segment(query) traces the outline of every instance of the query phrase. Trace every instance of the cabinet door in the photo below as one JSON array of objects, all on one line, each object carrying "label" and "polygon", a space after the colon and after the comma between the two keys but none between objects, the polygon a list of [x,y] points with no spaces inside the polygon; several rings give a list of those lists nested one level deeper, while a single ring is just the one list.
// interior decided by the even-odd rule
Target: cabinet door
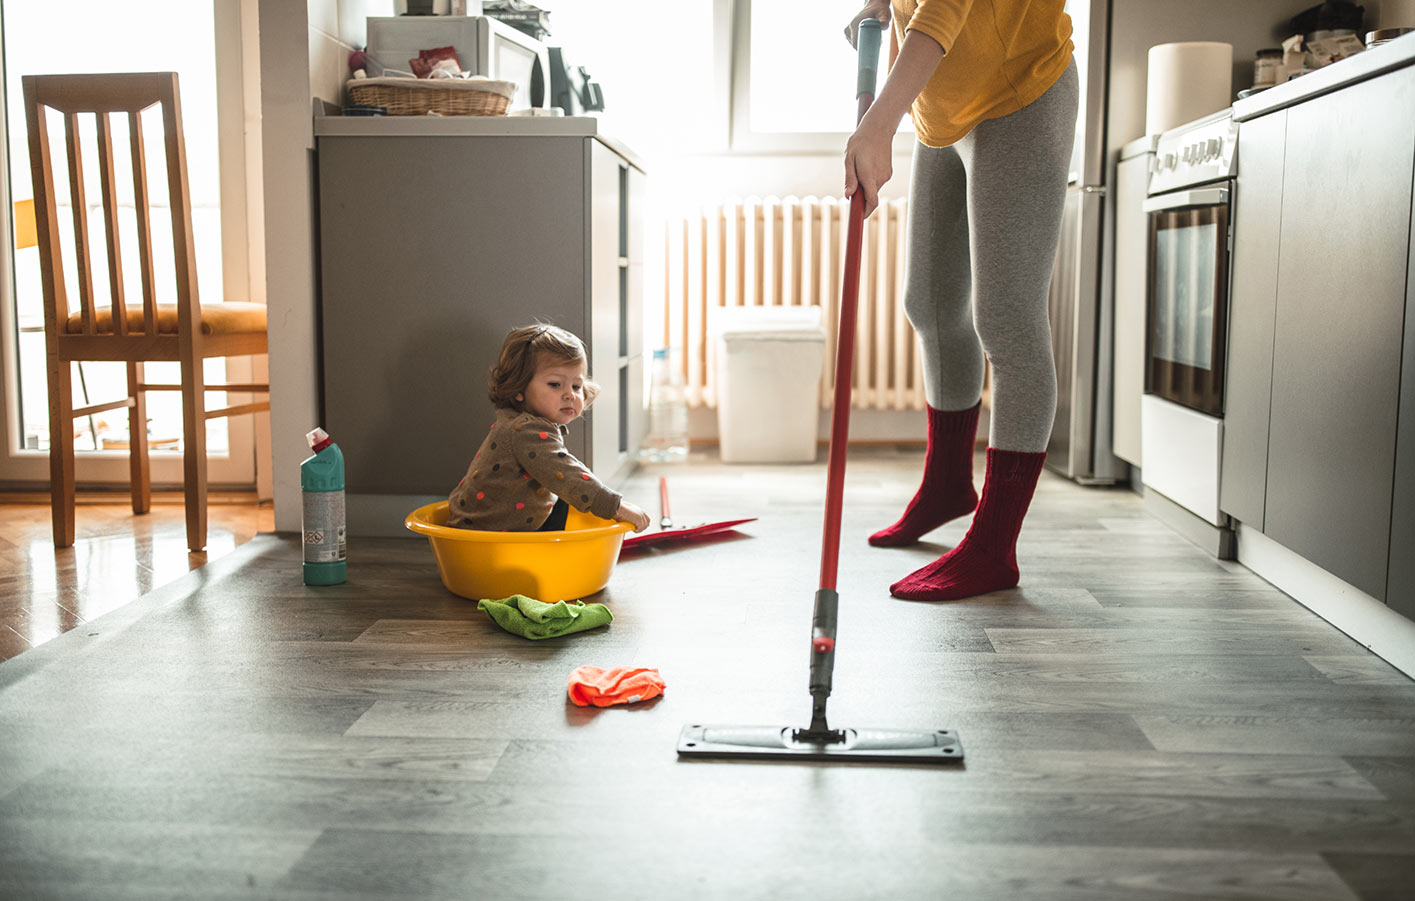
[{"label": "cabinet door", "polygon": [[1301,104],[1289,110],[1282,216],[1265,531],[1275,540],[1374,597],[1384,599],[1386,592],[1400,362],[1410,230],[1411,165],[1415,152],[1415,69],[1404,69]]},{"label": "cabinet door", "polygon": [[628,230],[627,266],[624,304],[626,319],[626,336],[629,373],[627,379],[629,394],[625,405],[627,412],[627,443],[629,455],[634,456],[646,437],[647,427],[646,402],[647,398],[644,326],[646,297],[644,287],[644,229],[647,194],[646,175],[631,166],[627,171],[627,209],[625,213]]},{"label": "cabinet door", "polygon": [[591,377],[601,389],[588,418],[591,465],[598,476],[610,483],[614,483],[624,457],[621,438],[622,409],[625,402],[621,346],[621,281],[625,276],[622,251],[626,240],[621,228],[621,172],[626,165],[621,157],[596,140],[590,139],[589,229],[590,313],[589,345]]},{"label": "cabinet door", "polygon": [[1143,209],[1152,154],[1143,154],[1119,163],[1117,167],[1115,203],[1114,355],[1112,450],[1116,456],[1136,466],[1142,466],[1140,424],[1146,353],[1146,315],[1148,280],[1148,218]]},{"label": "cabinet door", "polygon": [[1220,510],[1249,526],[1264,531],[1269,441],[1269,419],[1273,377],[1274,321],[1278,291],[1279,245],[1283,196],[1283,170],[1288,113],[1283,111],[1241,124],[1238,149],[1239,171],[1233,204],[1234,235],[1225,393],[1225,426],[1220,487]]},{"label": "cabinet door", "polygon": [[1412,205],[1412,239],[1409,247],[1408,280],[1406,294],[1404,343],[1396,456],[1387,601],[1390,607],[1408,618],[1415,619],[1415,535],[1415,205]]},{"label": "cabinet door", "polygon": [[[488,374],[508,330],[544,318],[581,336],[586,335],[584,247],[584,139],[493,136],[425,137],[322,137],[319,144],[323,425],[345,451],[348,495],[444,496],[463,474],[494,416],[487,394]],[[588,449],[582,427],[573,423],[567,447],[583,460]],[[350,529],[360,528],[351,511]]]}]

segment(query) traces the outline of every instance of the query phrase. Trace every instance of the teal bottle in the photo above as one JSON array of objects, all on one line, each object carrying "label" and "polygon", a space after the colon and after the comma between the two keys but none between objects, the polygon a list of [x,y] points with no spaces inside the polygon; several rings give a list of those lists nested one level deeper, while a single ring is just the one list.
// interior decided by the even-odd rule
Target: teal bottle
[{"label": "teal bottle", "polygon": [[322,428],[317,428],[305,436],[314,454],[301,463],[301,477],[303,508],[302,528],[303,536],[303,580],[306,585],[324,586],[340,584],[346,580],[345,477],[342,452]]}]

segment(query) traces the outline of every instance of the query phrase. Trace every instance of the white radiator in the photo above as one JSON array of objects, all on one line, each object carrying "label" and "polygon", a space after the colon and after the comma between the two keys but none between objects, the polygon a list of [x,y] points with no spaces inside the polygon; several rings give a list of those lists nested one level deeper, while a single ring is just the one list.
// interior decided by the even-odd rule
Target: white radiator
[{"label": "white radiator", "polygon": [[[738,199],[691,209],[666,217],[664,298],[662,346],[682,347],[681,361],[690,406],[715,406],[715,384],[708,328],[712,307],[820,305],[827,334],[825,367],[820,396],[821,406],[830,407],[834,385],[837,324],[841,295],[849,205],[845,199],[804,197]],[[882,204],[866,222],[861,261],[861,280],[854,368],[853,405],[856,409],[923,410],[925,401],[918,345],[903,310],[905,199]]]}]

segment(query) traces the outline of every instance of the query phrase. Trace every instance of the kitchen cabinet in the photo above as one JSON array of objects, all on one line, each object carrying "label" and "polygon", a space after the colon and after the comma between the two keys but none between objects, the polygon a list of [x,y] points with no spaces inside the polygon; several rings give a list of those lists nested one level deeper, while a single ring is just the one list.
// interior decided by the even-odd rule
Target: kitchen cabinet
[{"label": "kitchen cabinet", "polygon": [[[1415,619],[1415,240],[1411,241],[1408,259],[1403,351],[1390,544],[1390,560],[1386,599],[1389,606],[1407,618]],[[1412,204],[1411,236],[1415,238],[1415,204]]]},{"label": "kitchen cabinet", "polygon": [[[1377,599],[1386,598],[1403,328],[1406,302],[1411,220],[1411,168],[1415,153],[1415,68],[1407,68],[1300,103],[1287,111],[1273,357],[1264,532],[1279,543]],[[1240,171],[1251,171],[1250,159],[1240,158]]]},{"label": "kitchen cabinet", "polygon": [[353,535],[403,534],[402,517],[416,505],[445,497],[464,473],[494,414],[487,395],[488,374],[508,330],[540,319],[567,329],[587,342],[590,377],[602,387],[597,400],[571,428],[566,446],[612,486],[629,475],[643,433],[642,224],[645,175],[630,152],[596,134],[596,120],[575,118],[399,117],[356,119],[335,117],[316,121],[320,229],[322,424],[340,445],[346,458],[348,526]]},{"label": "kitchen cabinet", "polygon": [[1233,203],[1233,247],[1225,392],[1225,423],[1220,482],[1220,510],[1260,531],[1264,530],[1268,467],[1270,409],[1273,380],[1274,323],[1278,296],[1279,235],[1283,206],[1284,160],[1288,113],[1284,110],[1241,125],[1238,148],[1239,168]]},{"label": "kitchen cabinet", "polygon": [[1126,145],[1116,168],[1115,206],[1114,351],[1112,450],[1116,456],[1135,466],[1142,466],[1141,443],[1141,399],[1144,393],[1144,377],[1146,362],[1146,317],[1148,286],[1149,217],[1143,209],[1154,152],[1154,138],[1146,138]]}]

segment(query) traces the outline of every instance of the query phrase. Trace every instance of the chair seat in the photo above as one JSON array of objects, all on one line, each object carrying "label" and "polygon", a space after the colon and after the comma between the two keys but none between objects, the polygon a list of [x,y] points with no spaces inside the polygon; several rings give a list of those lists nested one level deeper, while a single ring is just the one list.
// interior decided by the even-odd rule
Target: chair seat
[{"label": "chair seat", "polygon": [[[230,302],[226,303],[200,305],[202,335],[221,335],[264,332],[268,329],[266,305],[250,302]],[[157,305],[158,334],[178,334],[178,309],[176,305]],[[126,306],[126,326],[129,333],[142,332],[145,327],[144,309],[140,306]],[[96,309],[95,321],[96,331],[100,334],[113,334],[113,321],[111,307]],[[68,334],[84,334],[82,313],[73,313],[67,320],[64,331]]]}]

